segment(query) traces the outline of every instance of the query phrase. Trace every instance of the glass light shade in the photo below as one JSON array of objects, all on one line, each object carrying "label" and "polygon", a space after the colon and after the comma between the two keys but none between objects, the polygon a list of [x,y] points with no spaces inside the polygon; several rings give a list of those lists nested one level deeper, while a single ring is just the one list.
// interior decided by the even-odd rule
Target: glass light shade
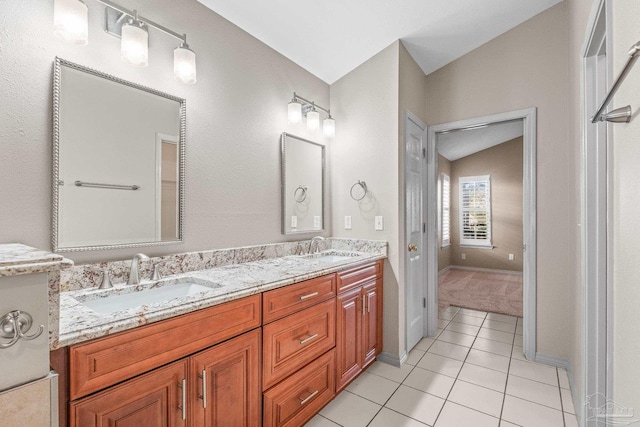
[{"label": "glass light shade", "polygon": [[180,46],[174,50],[174,76],[180,81],[186,84],[195,84],[197,80],[196,67],[196,54],[186,46]]},{"label": "glass light shade", "polygon": [[88,8],[81,0],[55,0],[54,5],[54,32],[55,36],[67,42],[77,45],[86,45],[88,42]]},{"label": "glass light shade", "polygon": [[323,121],[323,132],[325,137],[327,137],[331,138],[335,137],[335,121],[333,118],[329,117]]},{"label": "glass light shade", "polygon": [[300,103],[293,101],[291,101],[288,105],[288,121],[291,123],[300,123],[302,119],[302,107]]},{"label": "glass light shade", "polygon": [[315,131],[318,130],[320,121],[319,118],[319,112],[315,111],[309,111],[307,114],[307,130],[311,131]]},{"label": "glass light shade", "polygon": [[121,52],[121,56],[124,61],[136,66],[144,67],[148,65],[148,33],[146,29],[134,23],[128,23],[122,26]]}]

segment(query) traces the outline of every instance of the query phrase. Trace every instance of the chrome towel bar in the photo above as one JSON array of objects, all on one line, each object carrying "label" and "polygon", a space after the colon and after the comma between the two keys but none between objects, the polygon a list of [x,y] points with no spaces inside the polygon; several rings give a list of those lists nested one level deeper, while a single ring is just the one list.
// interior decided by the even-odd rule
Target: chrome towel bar
[{"label": "chrome towel bar", "polygon": [[79,181],[75,181],[76,186],[90,187],[101,188],[117,189],[128,190],[137,190],[141,187],[137,185],[124,185],[110,184],[98,183],[94,183]]}]

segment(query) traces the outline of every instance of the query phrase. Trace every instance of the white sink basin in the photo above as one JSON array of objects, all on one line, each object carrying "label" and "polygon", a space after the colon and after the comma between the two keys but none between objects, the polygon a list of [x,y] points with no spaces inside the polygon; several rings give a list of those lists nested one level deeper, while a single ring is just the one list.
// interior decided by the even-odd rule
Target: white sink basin
[{"label": "white sink basin", "polygon": [[132,308],[170,300],[176,298],[193,296],[220,287],[217,285],[203,285],[186,281],[181,283],[170,285],[139,291],[120,294],[115,294],[111,296],[81,301],[83,305],[100,314],[106,314],[118,311],[126,310]]}]

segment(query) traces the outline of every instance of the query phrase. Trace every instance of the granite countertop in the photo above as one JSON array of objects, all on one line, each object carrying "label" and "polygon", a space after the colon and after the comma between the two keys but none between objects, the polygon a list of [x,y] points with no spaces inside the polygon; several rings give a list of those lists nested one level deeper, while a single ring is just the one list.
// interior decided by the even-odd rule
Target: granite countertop
[{"label": "granite countertop", "polygon": [[[139,285],[129,285],[119,284],[108,290],[86,289],[60,293],[60,334],[58,347],[62,347],[115,333],[237,299],[335,272],[369,262],[385,258],[385,254],[335,250],[327,252],[346,256],[341,259],[332,261],[306,256],[287,256],[237,264],[173,275],[156,282],[144,282]],[[159,288],[165,288],[181,284],[185,291],[185,295],[169,299],[162,299],[157,302],[146,302],[135,307],[100,313],[100,309],[94,310],[85,305],[102,298],[116,294],[126,295],[133,292],[153,290],[162,293]]]},{"label": "granite countertop", "polygon": [[7,244],[0,244],[0,277],[12,276],[26,274],[47,272],[53,270],[72,266],[73,263],[62,256],[21,244],[17,243],[11,243]]}]

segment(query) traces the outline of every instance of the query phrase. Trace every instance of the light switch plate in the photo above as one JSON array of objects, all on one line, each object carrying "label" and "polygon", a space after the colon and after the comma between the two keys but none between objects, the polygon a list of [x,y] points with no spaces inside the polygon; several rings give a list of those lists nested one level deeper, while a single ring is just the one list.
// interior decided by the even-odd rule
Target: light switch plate
[{"label": "light switch plate", "polygon": [[461,259],[464,260],[466,259],[466,254],[462,253],[461,255]]},{"label": "light switch plate", "polygon": [[314,229],[320,229],[321,227],[321,217],[319,216],[314,216],[313,225],[314,223]]},{"label": "light switch plate", "polygon": [[293,215],[295,216],[291,216],[291,228],[297,228],[297,216]]},{"label": "light switch plate", "polygon": [[513,254],[509,254],[508,260],[509,259],[510,261],[514,261],[515,259],[515,255]]},{"label": "light switch plate", "polygon": [[375,216],[375,229],[376,231],[380,231],[384,229],[383,220],[383,216]]},{"label": "light switch plate", "polygon": [[345,230],[351,230],[352,228],[352,217],[350,216],[345,216],[344,219],[344,224]]}]

